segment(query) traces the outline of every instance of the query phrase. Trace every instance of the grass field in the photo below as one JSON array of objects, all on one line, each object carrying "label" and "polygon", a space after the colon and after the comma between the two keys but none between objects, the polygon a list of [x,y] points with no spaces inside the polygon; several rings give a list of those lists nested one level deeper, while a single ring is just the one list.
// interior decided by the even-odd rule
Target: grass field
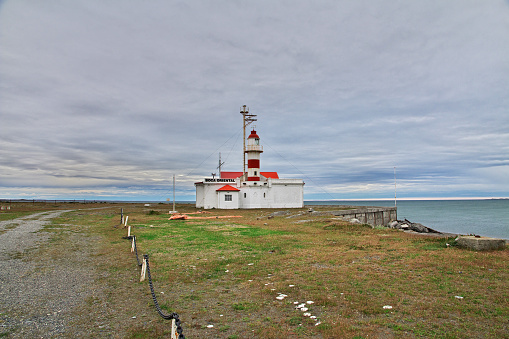
[{"label": "grass field", "polygon": [[[211,215],[242,215],[242,218],[169,221],[168,205],[149,206],[125,204],[121,205],[94,206],[102,209],[73,211],[54,221],[51,232],[70,228],[98,239],[96,261],[109,273],[101,282],[110,292],[103,298],[119,312],[108,321],[114,322],[119,318],[130,318],[136,308],[139,322],[121,327],[125,337],[140,338],[168,337],[168,322],[158,317],[151,300],[147,282],[139,282],[139,271],[129,240],[122,239],[128,231],[119,224],[120,206],[128,216],[132,234],[136,235],[139,254],[148,254],[151,272],[160,305],[165,312],[178,312],[187,338],[413,338],[417,337],[458,338],[509,338],[509,251],[475,252],[454,247],[454,239],[439,239],[403,233],[397,230],[350,224],[324,216],[312,218],[305,214],[290,218],[283,216],[268,218],[274,210],[211,211]],[[178,212],[197,212],[192,205],[177,206]],[[91,299],[89,309],[82,312],[93,312],[93,305],[100,301]],[[61,235],[53,241],[65,243],[65,236]],[[289,210],[294,215],[304,210]],[[296,309],[304,303],[307,310]]]}]

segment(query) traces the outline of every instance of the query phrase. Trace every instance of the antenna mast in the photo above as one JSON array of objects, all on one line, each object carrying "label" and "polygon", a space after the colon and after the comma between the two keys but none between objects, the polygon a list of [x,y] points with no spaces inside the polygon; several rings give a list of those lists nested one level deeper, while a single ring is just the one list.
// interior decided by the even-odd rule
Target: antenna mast
[{"label": "antenna mast", "polygon": [[395,204],[395,207],[397,207],[396,189],[396,167],[394,167],[394,190],[395,190],[394,194],[395,196],[394,195],[395,202],[394,200]]},{"label": "antenna mast", "polygon": [[222,165],[226,164],[224,163],[226,162],[222,162],[221,159],[221,154],[219,151],[219,161],[217,169],[219,169],[219,177],[221,177],[221,169]]},{"label": "antenna mast", "polygon": [[258,120],[254,118],[258,115],[250,114],[249,113],[249,108],[244,105],[241,108],[240,113],[242,114],[243,124],[243,176],[246,172],[246,127],[250,125],[253,122]]}]

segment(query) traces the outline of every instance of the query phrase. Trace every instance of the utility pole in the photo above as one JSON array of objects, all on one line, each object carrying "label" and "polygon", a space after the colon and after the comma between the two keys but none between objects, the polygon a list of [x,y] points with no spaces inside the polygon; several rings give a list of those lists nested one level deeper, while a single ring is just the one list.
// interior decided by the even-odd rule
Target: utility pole
[{"label": "utility pole", "polygon": [[175,209],[175,174],[173,174],[173,210],[169,213],[172,214],[177,213]]},{"label": "utility pole", "polygon": [[246,172],[246,127],[250,125],[253,122],[258,120],[254,118],[258,115],[250,114],[249,113],[249,108],[244,105],[241,108],[240,113],[242,114],[243,124],[243,177]]}]

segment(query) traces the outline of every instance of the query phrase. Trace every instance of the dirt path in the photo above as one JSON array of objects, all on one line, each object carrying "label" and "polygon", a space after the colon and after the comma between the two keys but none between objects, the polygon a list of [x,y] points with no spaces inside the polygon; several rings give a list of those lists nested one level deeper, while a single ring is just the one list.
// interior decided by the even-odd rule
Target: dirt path
[{"label": "dirt path", "polygon": [[88,252],[87,246],[81,246],[86,240],[78,234],[71,235],[74,250],[65,252],[65,260],[60,260],[51,255],[51,251],[56,249],[51,246],[51,233],[40,231],[53,219],[70,210],[55,211],[38,213],[17,219],[0,222],[0,335],[15,338],[32,338],[67,337],[74,336],[85,337],[87,333],[81,333],[80,329],[72,325],[76,319],[73,311],[85,302],[87,295],[87,287],[94,279],[95,271]]}]

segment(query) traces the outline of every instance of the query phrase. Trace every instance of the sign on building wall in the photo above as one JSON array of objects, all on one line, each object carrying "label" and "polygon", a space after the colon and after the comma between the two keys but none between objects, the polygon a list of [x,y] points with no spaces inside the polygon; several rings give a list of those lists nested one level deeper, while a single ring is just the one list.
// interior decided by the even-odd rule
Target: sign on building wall
[{"label": "sign on building wall", "polygon": [[205,178],[204,182],[219,182],[217,183],[231,182],[235,183],[236,182],[235,179],[229,179],[213,178]]}]

